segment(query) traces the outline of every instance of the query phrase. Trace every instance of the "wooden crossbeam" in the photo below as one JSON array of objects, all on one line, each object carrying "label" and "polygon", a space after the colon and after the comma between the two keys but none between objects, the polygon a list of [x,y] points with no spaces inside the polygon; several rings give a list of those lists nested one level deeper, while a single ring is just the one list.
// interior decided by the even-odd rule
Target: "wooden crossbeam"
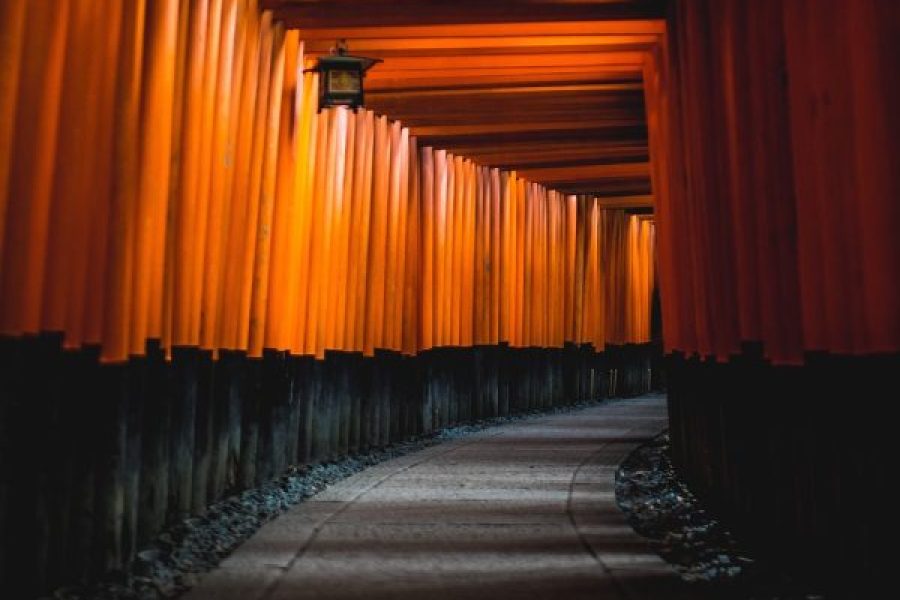
[{"label": "wooden crossbeam", "polygon": [[479,164],[517,171],[527,179],[561,189],[609,194],[643,195],[649,191],[648,147],[643,77],[644,64],[665,30],[663,1],[651,0],[498,0],[491,2],[461,0],[451,3],[435,0],[263,0],[263,6],[274,10],[274,18],[300,30],[308,65],[331,49],[337,39],[346,40],[351,53],[384,59],[366,78],[366,106],[403,123],[420,144],[470,158]]},{"label": "wooden crossbeam", "polygon": [[[560,1],[496,0],[489,2],[475,0],[374,0],[261,0],[261,7],[274,9],[275,18],[284,22],[287,27],[305,29],[330,29],[353,28],[364,31],[377,27],[402,27],[411,31],[405,36],[433,33],[444,25],[457,25],[480,28],[481,32],[507,26],[513,18],[518,26],[509,32],[510,36],[528,30],[545,31],[549,25],[569,24],[568,30],[640,33],[661,33],[662,26],[658,20],[666,16],[665,0],[601,0],[573,2]],[[594,28],[578,27],[579,23],[590,23]]]}]

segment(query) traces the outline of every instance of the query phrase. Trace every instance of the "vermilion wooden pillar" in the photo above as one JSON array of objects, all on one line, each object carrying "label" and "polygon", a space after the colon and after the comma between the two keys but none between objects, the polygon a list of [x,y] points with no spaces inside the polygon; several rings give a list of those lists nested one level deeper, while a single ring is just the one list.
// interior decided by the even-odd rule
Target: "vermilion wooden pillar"
[{"label": "vermilion wooden pillar", "polygon": [[700,493],[761,551],[842,596],[866,597],[887,574],[880,521],[865,509],[859,494],[879,495],[888,488],[883,456],[889,452],[883,423],[887,419],[890,373],[900,367],[900,209],[896,158],[900,153],[900,120],[897,116],[900,6],[879,0],[775,1],[706,0],[673,2],[667,45],[647,62],[650,126],[660,237],[660,275],[666,347],[673,352],[670,393],[673,439],[678,466]]}]

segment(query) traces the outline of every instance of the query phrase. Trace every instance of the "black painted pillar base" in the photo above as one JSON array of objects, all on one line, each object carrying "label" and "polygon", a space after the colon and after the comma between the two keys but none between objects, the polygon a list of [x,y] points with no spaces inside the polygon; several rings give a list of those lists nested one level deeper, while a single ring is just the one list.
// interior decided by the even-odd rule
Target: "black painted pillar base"
[{"label": "black painted pillar base", "polygon": [[897,396],[897,375],[900,371],[900,355],[861,357],[810,355],[804,366],[773,366],[764,361],[759,346],[748,345],[742,354],[725,363],[673,355],[668,358],[667,377],[673,458],[676,468],[699,497],[732,528],[737,537],[779,568],[826,590],[829,598],[873,598],[878,585],[888,584],[897,522],[897,513],[892,504],[896,454],[893,398]]},{"label": "black painted pillar base", "polygon": [[[148,342],[146,354],[121,364],[99,364],[99,349],[63,350],[59,334],[17,339],[0,338],[0,585],[4,597],[31,598],[64,584],[86,582],[108,572],[127,572],[136,552],[168,525],[201,513],[213,502],[281,475],[290,465],[311,465],[382,447],[449,426],[607,397],[610,389],[610,355],[588,345],[560,348],[511,348],[506,345],[433,348],[414,357],[379,349],[372,358],[355,352],[327,352],[324,361],[266,349],[260,359],[239,351],[212,352],[191,347],[175,347],[167,359],[157,340]],[[618,357],[620,370],[642,355]]]}]

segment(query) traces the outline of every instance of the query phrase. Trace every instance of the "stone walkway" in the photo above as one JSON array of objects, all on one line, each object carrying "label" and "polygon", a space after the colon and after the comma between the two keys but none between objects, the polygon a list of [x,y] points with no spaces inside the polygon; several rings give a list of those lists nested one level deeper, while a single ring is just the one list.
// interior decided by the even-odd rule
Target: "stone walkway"
[{"label": "stone walkway", "polygon": [[336,484],[268,524],[200,582],[186,600],[410,599],[593,599],[693,599],[670,568],[630,528],[615,504],[614,477],[616,467],[632,448],[659,433],[666,425],[665,398],[658,395],[613,402],[566,414],[536,418],[496,428],[378,465]]}]

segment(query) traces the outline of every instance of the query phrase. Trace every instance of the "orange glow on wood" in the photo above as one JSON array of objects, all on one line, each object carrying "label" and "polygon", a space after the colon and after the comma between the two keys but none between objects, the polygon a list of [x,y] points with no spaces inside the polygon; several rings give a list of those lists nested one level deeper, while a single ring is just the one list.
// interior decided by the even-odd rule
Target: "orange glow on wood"
[{"label": "orange glow on wood", "polygon": [[296,323],[293,347],[294,352],[300,354],[309,352],[306,345],[309,317],[309,290],[311,286],[312,225],[314,211],[313,196],[315,180],[314,173],[317,162],[318,119],[313,108],[317,101],[318,87],[318,76],[313,73],[303,74],[304,90],[301,111],[299,117],[299,148],[297,158],[294,193],[299,206],[299,222],[296,234],[298,258],[298,285],[296,306],[292,306],[291,310],[296,312]]},{"label": "orange glow on wood", "polygon": [[240,1],[233,80],[234,87],[232,100],[235,108],[229,133],[229,144],[231,163],[231,175],[229,180],[227,228],[224,232],[228,240],[223,253],[222,289],[223,299],[218,326],[219,343],[225,349],[240,349],[240,314],[243,295],[243,256],[246,231],[246,207],[249,196],[250,158],[252,151],[252,137],[257,93],[259,50],[259,20],[256,11]]},{"label": "orange glow on wood", "polygon": [[449,277],[452,272],[452,266],[448,259],[448,229],[447,225],[448,215],[448,196],[447,192],[448,178],[448,156],[445,150],[436,150],[434,154],[435,172],[434,176],[435,194],[435,211],[434,234],[435,239],[434,262],[433,268],[435,281],[434,301],[436,305],[435,318],[435,335],[434,346],[450,345],[449,308]]},{"label": "orange glow on wood", "polygon": [[107,32],[97,50],[96,64],[104,75],[96,89],[95,108],[98,114],[95,151],[97,155],[94,175],[96,187],[92,195],[93,204],[88,210],[91,228],[86,251],[89,257],[85,284],[86,294],[91,294],[84,304],[84,343],[100,347],[104,336],[105,313],[112,300],[107,294],[109,277],[107,256],[110,232],[113,190],[110,183],[114,169],[113,145],[114,141],[114,121],[103,116],[113,114],[116,98],[116,70],[121,22],[121,16],[118,3],[107,2],[97,8],[98,22],[97,30]]},{"label": "orange glow on wood", "polygon": [[53,158],[55,153],[69,2],[40,1],[29,5],[24,29],[30,33],[25,37],[21,55],[22,65],[17,71],[21,73],[15,107],[15,127],[9,173],[9,187],[5,218],[7,232],[4,241],[2,278],[0,284],[2,311],[1,331],[8,334],[36,333],[39,329],[48,225],[47,221],[51,198],[53,175]]},{"label": "orange glow on wood", "polygon": [[[26,13],[26,2],[4,2],[0,7],[0,233],[5,231],[9,192],[8,188],[12,158],[17,103],[25,35]],[[4,244],[0,239],[0,266],[3,265]],[[8,326],[4,321],[3,329],[5,333]]]},{"label": "orange glow on wood", "polygon": [[390,123],[390,152],[388,170],[388,180],[385,263],[383,317],[383,329],[381,346],[376,347],[393,348],[398,334],[398,304],[402,306],[402,297],[398,296],[399,261],[401,217],[400,213],[401,199],[401,173],[408,145],[408,138],[404,144],[400,122]]},{"label": "orange glow on wood", "polygon": [[[657,31],[606,31],[595,24],[514,25],[512,36],[493,36],[497,26],[462,26],[469,37],[443,36],[427,26],[414,54],[404,54],[373,78],[384,91],[377,102],[414,106],[429,94],[415,87],[436,75],[417,72],[454,61],[458,49],[514,49],[500,82],[523,75],[537,65],[555,65],[552,76],[568,76],[595,64],[599,79],[578,85],[561,79],[551,87],[519,86],[525,112],[543,106],[542,93],[550,90],[567,98],[558,118],[521,126],[493,122],[487,113],[469,123],[465,108],[444,123],[408,126],[367,110],[317,109],[317,75],[299,71],[312,64],[303,44],[321,50],[323,38],[288,30],[250,0],[141,1],[71,0],[60,3],[4,3],[0,31],[0,272],[3,334],[62,332],[67,348],[101,343],[103,361],[120,362],[143,352],[149,339],[160,339],[167,353],[174,346],[240,350],[258,358],[266,347],[319,357],[334,349],[372,354],[380,349],[412,354],[428,348],[508,343],[513,346],[557,347],[566,342],[605,344],[647,340],[654,271],[654,223],[605,209],[651,203],[649,196],[601,198],[565,195],[538,182],[651,176],[641,142],[612,140],[595,151],[588,141],[560,142],[553,137],[579,130],[566,112],[578,102],[606,106],[612,112],[585,122],[591,127],[641,124],[603,94],[641,91],[633,80],[612,84],[603,78],[625,61],[632,73],[647,68],[639,48],[657,38]],[[525,131],[550,136],[545,144],[518,138],[502,151],[470,136],[517,136]],[[628,164],[551,166],[559,158],[592,156],[633,158]],[[468,78],[490,75],[491,53],[464,59],[459,72]],[[426,143],[415,134],[464,138],[475,155]],[[398,52],[405,46],[397,29],[369,42],[375,51]],[[455,92],[461,107],[503,91],[489,85],[477,93]],[[516,160],[517,167],[492,168],[484,158]],[[386,85],[403,74],[409,90]]]},{"label": "orange glow on wood", "polygon": [[665,33],[665,23],[658,20],[584,20],[579,21],[537,22],[505,22],[501,24],[478,24],[369,27],[343,27],[336,29],[323,27],[308,30],[305,34],[306,39],[331,42],[342,35],[347,38],[360,39],[381,38],[419,39],[455,37],[460,38],[501,38],[524,36],[544,36],[563,35],[568,36],[591,35],[649,35]]},{"label": "orange glow on wood", "polygon": [[253,267],[251,310],[249,325],[249,340],[248,355],[255,357],[261,356],[264,344],[268,285],[270,273],[270,264],[272,221],[274,209],[278,163],[279,137],[285,61],[284,30],[280,23],[273,27],[272,51],[270,67],[271,71],[268,96],[269,104],[264,122],[265,132],[262,162],[262,178],[259,193],[258,210]]},{"label": "orange glow on wood", "polygon": [[419,298],[421,286],[420,247],[421,218],[420,211],[421,185],[419,166],[419,152],[416,137],[410,137],[407,155],[408,190],[406,201],[406,246],[404,251],[405,267],[405,276],[403,330],[403,338],[402,349],[404,354],[411,355],[415,354],[421,345],[419,328],[420,316],[420,303]]},{"label": "orange glow on wood", "polygon": [[114,163],[112,208],[110,216],[111,240],[107,262],[109,270],[106,295],[108,308],[104,322],[102,359],[110,361],[123,361],[127,356],[130,344],[129,328],[134,290],[134,249],[138,226],[139,162],[139,114],[141,87],[141,48],[143,36],[143,3],[135,3],[122,8],[120,44],[118,50],[115,135],[113,145],[116,158]]},{"label": "orange glow on wood", "polygon": [[96,105],[86,93],[99,87],[101,71],[92,66],[102,40],[93,33],[99,21],[97,6],[77,2],[70,6],[62,92],[73,101],[61,103],[59,128],[49,222],[47,258],[43,293],[41,326],[44,331],[66,332],[64,343],[67,347],[79,347],[83,341],[83,319],[85,315],[85,288],[88,266],[88,232],[93,199],[95,164],[99,158],[96,154],[84,151],[85,147],[94,147],[94,136],[98,134]]},{"label": "orange glow on wood", "polygon": [[[266,240],[260,239],[261,229],[266,225],[263,219],[268,203],[263,197],[265,186],[269,186],[267,168],[267,140],[272,121],[270,111],[273,101],[271,97],[273,90],[272,82],[275,31],[269,13],[263,13],[259,30],[257,65],[259,75],[252,129],[252,143],[248,164],[249,171],[245,203],[244,223],[246,228],[243,237],[243,255],[239,256],[241,275],[238,323],[238,348],[245,349],[252,355],[254,349],[261,349],[261,322],[263,307],[261,300],[262,290],[259,284],[256,251],[263,251],[267,247],[268,231],[264,232]],[[281,92],[278,88],[276,94],[280,102]]]},{"label": "orange glow on wood", "polygon": [[375,120],[372,196],[370,218],[371,227],[369,243],[367,290],[367,310],[366,333],[364,351],[367,356],[373,355],[375,348],[382,348],[384,337],[384,309],[388,224],[390,218],[388,204],[389,200],[390,156],[391,151],[389,125],[386,118],[380,117]]},{"label": "orange glow on wood", "polygon": [[434,323],[435,301],[434,251],[435,241],[435,212],[434,157],[433,148],[426,147],[421,149],[421,203],[422,250],[421,269],[422,276],[421,285],[421,349],[429,349],[433,347],[435,332]]},{"label": "orange glow on wood", "polygon": [[464,190],[465,184],[462,169],[463,157],[453,156],[448,161],[448,195],[449,251],[450,268],[448,287],[449,310],[450,318],[448,344],[455,346],[461,346],[461,316],[462,276],[464,249],[464,225],[463,221],[464,201]]},{"label": "orange glow on wood", "polygon": [[376,126],[376,115],[370,111],[363,109],[356,113],[356,146],[354,156],[354,183],[352,191],[352,218],[348,262],[353,277],[347,281],[348,289],[348,327],[351,334],[348,338],[348,348],[361,353],[365,347],[366,337],[367,302],[369,281],[368,262],[371,240],[372,207],[371,202],[374,171],[374,162]]},{"label": "orange glow on wood", "polygon": [[[292,119],[293,114],[302,108],[298,103],[299,87],[297,73],[298,62],[302,64],[299,46],[299,36],[295,30],[286,32],[284,44],[284,70],[279,130],[275,201],[272,217],[269,288],[267,295],[267,317],[265,327],[265,346],[281,350],[289,349],[296,321],[296,312],[288,309],[296,305],[297,252],[290,247],[296,239],[298,212],[294,178],[298,137],[297,122]],[[270,317],[279,314],[279,319]]]},{"label": "orange glow on wood", "polygon": [[346,137],[343,158],[343,173],[335,175],[342,178],[340,198],[341,216],[339,220],[339,234],[336,248],[339,254],[338,267],[336,274],[337,300],[335,304],[335,318],[336,322],[335,347],[344,350],[350,350],[352,346],[348,342],[348,315],[347,310],[349,289],[348,282],[352,279],[349,275],[350,267],[351,224],[354,217],[353,194],[355,157],[357,133],[356,129],[357,119],[355,114],[348,112],[346,124]]}]

